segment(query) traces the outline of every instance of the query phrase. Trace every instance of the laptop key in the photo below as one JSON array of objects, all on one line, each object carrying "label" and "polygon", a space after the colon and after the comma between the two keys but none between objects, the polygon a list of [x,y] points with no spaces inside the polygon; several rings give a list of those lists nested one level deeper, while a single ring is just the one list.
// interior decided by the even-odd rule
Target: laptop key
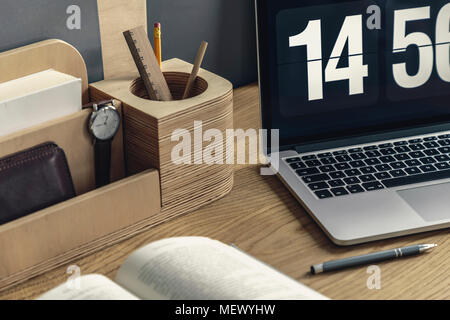
[{"label": "laptop key", "polygon": [[349,185],[359,184],[361,181],[356,177],[351,177],[343,179],[346,184]]},{"label": "laptop key", "polygon": [[433,172],[437,170],[433,165],[429,164],[429,165],[420,166],[419,169],[426,173],[429,172]]},{"label": "laptop key", "polygon": [[325,165],[327,166],[323,166],[319,167],[319,170],[324,173],[332,172],[335,171],[334,167],[330,165]]},{"label": "laptop key", "polygon": [[362,149],[366,151],[371,151],[379,149],[378,148],[378,146],[374,145],[372,146],[367,146]]},{"label": "laptop key", "polygon": [[382,149],[380,150],[381,154],[386,155],[384,156],[396,154],[396,151],[392,148],[385,148],[387,149]]},{"label": "laptop key", "polygon": [[373,167],[363,167],[365,168],[360,168],[360,171],[364,174],[369,174],[377,172],[377,170]]},{"label": "laptop key", "polygon": [[340,164],[336,164],[335,167],[337,170],[341,170],[342,172],[342,170],[351,169],[351,166],[349,164],[345,163],[338,163]]},{"label": "laptop key", "polygon": [[406,172],[400,169],[398,170],[393,170],[389,172],[392,176],[393,177],[400,177],[408,175],[406,173]]},{"label": "laptop key", "polygon": [[353,160],[347,155],[342,155],[340,156],[336,156],[335,159],[339,162],[348,162]]},{"label": "laptop key", "polygon": [[450,153],[450,147],[440,147],[442,148],[438,148],[438,151],[442,153],[442,154],[446,154]]},{"label": "laptop key", "polygon": [[447,140],[439,140],[438,143],[442,146],[450,146],[450,139],[445,139]]},{"label": "laptop key", "polygon": [[329,152],[325,152],[327,153],[321,153],[316,156],[319,158],[327,158],[332,157],[332,154]]},{"label": "laptop key", "polygon": [[363,149],[361,148],[351,148],[353,149],[349,149],[348,152],[351,153],[358,153],[363,152]]},{"label": "laptop key", "polygon": [[395,162],[396,160],[395,158],[389,155],[390,156],[384,156],[379,158],[380,161],[384,163],[386,163]]},{"label": "laptop key", "polygon": [[423,142],[423,140],[419,138],[415,139],[412,139],[408,141],[410,144],[415,144]]},{"label": "laptop key", "polygon": [[399,142],[394,142],[394,146],[404,146],[408,144],[407,141],[397,141]]},{"label": "laptop key", "polygon": [[328,183],[332,188],[337,187],[345,186],[345,184],[342,180],[338,179],[336,180],[334,180],[328,181]]},{"label": "laptop key", "polygon": [[382,156],[382,155],[379,151],[375,150],[373,151],[369,151],[365,152],[365,155],[369,158],[376,158]]},{"label": "laptop key", "polygon": [[376,158],[369,158],[371,159],[367,159],[363,161],[369,166],[378,165],[376,164],[381,164],[381,162]]},{"label": "laptop key", "polygon": [[374,167],[379,171],[388,171],[393,169],[387,164],[380,164],[382,165],[378,165]]},{"label": "laptop key", "polygon": [[365,159],[367,158],[365,154],[363,153],[353,153],[355,154],[351,154],[351,158],[354,160],[360,160]]},{"label": "laptop key", "polygon": [[347,151],[345,150],[339,150],[341,151],[337,151],[333,152],[333,155],[337,156],[339,155],[343,155],[347,154]]},{"label": "laptop key", "polygon": [[423,144],[427,149],[437,148],[441,146],[437,143],[433,141],[431,142],[427,142]]},{"label": "laptop key", "polygon": [[367,191],[372,191],[377,190],[384,189],[384,185],[377,181],[373,182],[364,183],[362,186]]},{"label": "laptop key", "polygon": [[435,156],[435,159],[439,162],[441,162],[450,161],[450,157],[449,157],[446,155],[437,155],[439,156]]},{"label": "laptop key", "polygon": [[378,147],[382,149],[389,148],[393,147],[393,144],[391,143],[383,143],[385,144],[380,144]]},{"label": "laptop key", "polygon": [[301,169],[306,168],[306,165],[304,163],[300,162],[295,162],[297,163],[292,163],[291,162],[290,167],[295,170],[297,169]]},{"label": "laptop key", "polygon": [[365,175],[359,176],[359,179],[363,182],[369,182],[377,180],[373,175],[369,174],[370,175]]},{"label": "laptop key", "polygon": [[349,193],[345,188],[341,187],[337,188],[335,188],[331,189],[331,191],[335,196],[339,196],[348,195]]},{"label": "laptop key", "polygon": [[448,170],[429,172],[424,174],[420,174],[391,179],[383,180],[382,182],[387,188],[391,188],[395,187],[404,186],[412,184],[420,183],[450,178],[450,169]]},{"label": "laptop key", "polygon": [[351,193],[353,194],[365,192],[365,190],[358,184],[354,184],[356,185],[347,186],[347,190]]},{"label": "laptop key", "polygon": [[411,150],[416,151],[424,150],[426,149],[424,145],[420,144],[414,144],[409,146]]},{"label": "laptop key", "polygon": [[329,185],[325,182],[321,182],[317,183],[313,183],[308,185],[309,188],[314,191],[325,189],[328,189],[329,187]]},{"label": "laptop key", "polygon": [[407,165],[403,162],[399,161],[399,162],[390,163],[390,166],[394,169],[402,169],[407,167]]},{"label": "laptop key", "polygon": [[346,177],[345,173],[341,171],[336,171],[338,172],[333,172],[329,173],[330,177],[333,179],[341,179]]},{"label": "laptop key", "polygon": [[411,151],[411,149],[407,146],[398,146],[400,147],[395,147],[394,150],[398,153],[406,153]]},{"label": "laptop key", "polygon": [[349,163],[351,167],[356,168],[362,167],[366,166],[365,163],[359,160],[355,161],[353,161]]},{"label": "laptop key", "polygon": [[321,191],[316,191],[315,194],[319,199],[324,199],[333,197],[332,193],[330,191],[326,190],[319,190]]},{"label": "laptop key", "polygon": [[413,160],[409,160],[405,161],[406,165],[410,167],[415,167],[421,165],[421,162],[415,159],[411,159]]},{"label": "laptop key", "polygon": [[408,160],[411,159],[409,155],[404,153],[400,154],[394,155],[394,158],[400,161]]},{"label": "laptop key", "polygon": [[445,170],[450,168],[450,164],[446,162],[440,162],[442,163],[438,163],[434,165],[438,170]]},{"label": "laptop key", "polygon": [[[416,167],[410,167],[412,168],[408,168],[404,169],[405,172],[410,175],[421,174],[422,172],[421,170]],[[450,165],[449,166],[450,168]]]},{"label": "laptop key", "polygon": [[303,156],[302,159],[303,160],[305,161],[312,160],[316,159],[316,156],[314,155],[306,155],[308,156]]},{"label": "laptop key", "polygon": [[438,155],[440,154],[438,150],[434,149],[428,149],[423,151],[425,155],[426,154],[428,156],[433,156]]},{"label": "laptop key", "polygon": [[288,163],[302,162],[300,161],[302,160],[298,157],[294,157],[296,158],[290,158],[284,160]]},{"label": "laptop key", "polygon": [[433,136],[429,137],[426,137],[422,140],[427,141],[434,141],[438,139],[437,137]]},{"label": "laptop key", "polygon": [[357,169],[352,169],[344,171],[346,175],[350,177],[353,176],[357,176],[361,175],[361,172]]},{"label": "laptop key", "polygon": [[436,163],[436,160],[435,159],[431,157],[426,157],[428,158],[421,158],[420,161],[424,164],[431,164]]},{"label": "laptop key", "polygon": [[302,178],[304,182],[308,184],[311,183],[320,182],[330,180],[330,177],[326,174],[320,174],[316,175],[308,176]]},{"label": "laptop key", "polygon": [[410,152],[409,155],[413,158],[419,158],[426,157],[426,156],[423,152],[419,151],[413,151],[415,152]]},{"label": "laptop key", "polygon": [[309,167],[317,167],[322,165],[322,163],[318,160],[307,160],[309,161],[305,161],[305,164]]},{"label": "laptop key", "polygon": [[337,163],[337,161],[333,158],[324,158],[320,160],[323,165],[328,165]]},{"label": "laptop key", "polygon": [[379,172],[381,173],[376,173],[375,176],[377,179],[382,180],[387,179],[393,177],[387,172]]},{"label": "laptop key", "polygon": [[438,138],[441,139],[446,139],[450,138],[450,134],[442,134],[444,135],[439,135]]},{"label": "laptop key", "polygon": [[300,176],[305,176],[309,175],[320,174],[320,171],[316,168],[304,168],[306,169],[302,169],[296,170],[296,174]]}]

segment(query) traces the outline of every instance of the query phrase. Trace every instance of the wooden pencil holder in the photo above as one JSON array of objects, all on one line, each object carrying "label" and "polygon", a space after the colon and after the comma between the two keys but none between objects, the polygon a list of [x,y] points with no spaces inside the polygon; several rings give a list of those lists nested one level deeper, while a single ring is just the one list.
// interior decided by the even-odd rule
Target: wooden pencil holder
[{"label": "wooden pencil holder", "polygon": [[[226,156],[232,154],[229,149],[234,148],[233,144],[226,143],[226,129],[233,129],[233,90],[230,82],[208,71],[201,69],[188,99],[180,100],[193,65],[178,59],[164,61],[162,68],[174,100],[166,102],[149,100],[141,79],[137,75],[98,82],[90,85],[90,95],[93,100],[115,99],[120,101],[123,105],[125,152],[128,174],[137,173],[150,168],[158,168],[160,175],[162,209],[158,219],[165,219],[188,212],[213,201],[225,195],[231,190],[233,183],[233,166],[226,164]],[[173,162],[172,151],[181,141],[173,139],[172,135],[179,128],[190,134],[192,154],[185,155],[190,159],[190,163],[177,164]],[[199,160],[199,155],[207,146],[211,148],[217,146],[223,150],[222,161],[217,161],[211,165]],[[222,138],[212,142],[195,139],[194,132],[198,134],[200,121],[203,133],[211,128],[221,131]]]}]

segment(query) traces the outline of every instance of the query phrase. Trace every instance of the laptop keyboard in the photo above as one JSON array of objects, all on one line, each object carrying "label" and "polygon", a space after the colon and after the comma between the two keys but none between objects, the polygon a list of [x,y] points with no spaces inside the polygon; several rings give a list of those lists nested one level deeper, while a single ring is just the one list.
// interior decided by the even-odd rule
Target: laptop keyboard
[{"label": "laptop keyboard", "polygon": [[445,135],[433,136],[379,144],[358,148],[293,157],[284,159],[300,178],[319,199],[323,199],[408,185],[441,179],[450,178],[450,133]]}]

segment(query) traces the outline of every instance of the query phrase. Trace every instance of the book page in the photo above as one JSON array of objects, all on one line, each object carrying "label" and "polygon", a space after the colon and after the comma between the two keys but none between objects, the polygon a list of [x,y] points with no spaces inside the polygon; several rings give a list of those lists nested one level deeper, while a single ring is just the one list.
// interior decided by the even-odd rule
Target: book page
[{"label": "book page", "polygon": [[37,300],[139,300],[138,298],[121,287],[109,279],[101,275],[93,274],[91,275],[86,275],[73,280],[70,285],[66,282],[55,288],[40,296]]},{"label": "book page", "polygon": [[127,259],[120,269],[116,277],[116,282],[142,299],[168,299],[177,300],[181,299],[194,300],[238,300],[247,299],[252,300],[291,299],[328,299],[322,295],[234,248],[217,241],[206,238],[196,237],[185,237],[166,239],[152,243],[138,250]]}]

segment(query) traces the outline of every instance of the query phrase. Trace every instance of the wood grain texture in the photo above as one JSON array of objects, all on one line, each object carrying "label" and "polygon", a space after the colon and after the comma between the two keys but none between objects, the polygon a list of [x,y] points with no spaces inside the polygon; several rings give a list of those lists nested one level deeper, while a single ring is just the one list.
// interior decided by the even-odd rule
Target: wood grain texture
[{"label": "wood grain texture", "polygon": [[[0,226],[0,249],[2,260],[0,267],[0,287],[4,287],[12,283],[34,276],[44,270],[50,270],[59,262],[70,260],[70,255],[77,256],[84,254],[85,249],[95,242],[124,228],[137,223],[160,212],[159,176],[157,170],[150,170],[141,174],[126,178],[120,181],[77,197],[4,225]],[[108,240],[99,248],[109,245]]]},{"label": "wood grain texture", "polygon": [[[192,156],[189,164],[175,164],[172,160],[172,151],[181,141],[171,139],[174,131],[182,129],[189,133],[191,149],[196,156],[201,156],[206,146],[222,146],[222,150],[227,148],[226,139],[226,129],[233,129],[233,94],[231,82],[201,68],[193,92],[200,94],[181,101],[187,79],[192,69],[192,64],[174,58],[163,62],[162,67],[175,100],[169,101],[155,101],[144,98],[134,77],[124,77],[90,84],[91,97],[99,100],[115,98],[124,104],[125,148],[128,172],[134,173],[153,167],[159,170],[161,179],[162,211],[161,219],[188,212],[227,194],[231,188],[233,177],[233,167],[226,164],[226,150],[219,156],[223,163],[219,165],[208,165],[200,159],[200,163],[195,164]],[[222,136],[210,142],[203,141],[203,133],[210,129],[218,129]],[[199,141],[193,137],[200,128],[199,121],[203,122]]]},{"label": "wood grain texture", "polygon": [[127,31],[123,33],[131,53],[146,89],[147,93],[151,100],[164,101],[169,101],[173,100],[171,93],[157,60],[154,51],[148,38],[145,28],[141,26]]},{"label": "wood grain texture", "polygon": [[147,17],[146,0],[97,0],[98,5],[100,29],[102,49],[102,54],[104,74],[104,79],[110,79],[119,77],[133,73],[138,73],[134,62],[123,35],[124,31],[134,28],[138,26],[143,26],[147,30]]},{"label": "wood grain texture", "polygon": [[[74,114],[50,121],[44,123],[0,138],[0,158],[15,153],[49,141],[54,142],[63,149],[67,158],[73,179],[75,190],[77,195],[83,194],[95,189],[95,177],[94,154],[92,137],[87,128],[87,124],[93,110],[84,110]],[[121,179],[125,176],[125,172],[123,152],[123,128],[122,123],[112,143],[111,179],[113,182]],[[116,107],[121,113],[122,107],[122,103],[117,102]]]},{"label": "wood grain texture", "polygon": [[[148,230],[132,238],[81,259],[74,259],[71,264],[79,265],[83,274],[100,273],[113,278],[120,265],[131,252],[148,243],[163,238],[178,236],[205,236],[220,240],[226,243],[234,243],[250,254],[333,299],[450,299],[449,287],[450,283],[450,237],[447,230],[426,233],[349,247],[338,247],[331,242],[276,177],[263,177],[259,175],[259,165],[236,165],[235,170],[235,182],[233,190],[226,197],[183,216],[179,217]],[[430,253],[419,256],[380,263],[382,290],[370,290],[365,286],[368,276],[365,266],[340,272],[311,276],[308,272],[310,265],[329,260],[417,243],[436,243],[440,246]],[[54,270],[9,290],[0,293],[0,299],[32,299],[68,279],[66,271],[68,263]],[[236,128],[259,128],[259,106],[258,91],[256,84],[235,90],[234,99],[234,116]]]},{"label": "wood grain texture", "polygon": [[12,50],[0,53],[0,83],[12,80],[49,69],[53,69],[60,72],[71,75],[82,80],[82,104],[89,103],[88,81],[86,65],[81,55],[72,45],[60,40],[51,39],[39,42]]}]

